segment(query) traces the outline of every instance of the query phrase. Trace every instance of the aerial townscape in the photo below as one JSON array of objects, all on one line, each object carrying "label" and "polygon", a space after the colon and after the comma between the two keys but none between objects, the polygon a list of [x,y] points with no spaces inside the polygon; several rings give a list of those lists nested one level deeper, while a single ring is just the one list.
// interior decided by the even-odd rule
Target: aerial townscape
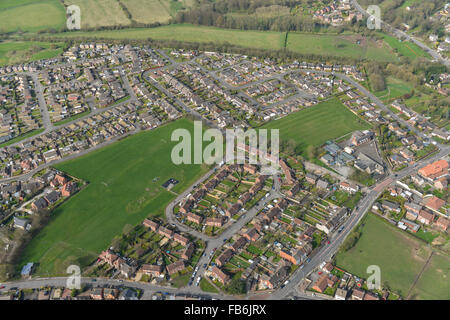
[{"label": "aerial townscape", "polygon": [[[439,0],[214,0],[4,0],[0,2],[0,300],[450,300],[450,120],[450,3]],[[212,129],[222,138],[231,130],[248,133],[272,132],[268,151],[237,142],[232,162],[220,157],[215,163],[194,161],[178,163],[172,158],[178,142],[176,131],[196,137],[198,124],[204,141]],[[262,158],[275,166],[274,171],[267,171]],[[203,141],[199,152],[206,154],[209,144]],[[379,17],[367,8],[374,5],[381,12]],[[272,135],[279,132],[279,147]],[[195,140],[186,149],[197,148]]]}]

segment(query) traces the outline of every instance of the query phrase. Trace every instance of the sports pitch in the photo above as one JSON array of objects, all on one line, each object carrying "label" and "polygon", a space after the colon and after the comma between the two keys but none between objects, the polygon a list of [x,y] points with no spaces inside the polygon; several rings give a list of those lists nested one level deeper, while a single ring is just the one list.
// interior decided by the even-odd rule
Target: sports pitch
[{"label": "sports pitch", "polygon": [[[23,253],[20,266],[30,261],[37,262],[37,275],[62,275],[69,264],[77,264],[84,266],[92,262],[99,253],[108,247],[114,237],[122,233],[123,228],[126,224],[135,225],[142,222],[146,216],[163,216],[166,205],[176,197],[176,192],[182,191],[209,169],[204,165],[174,165],[171,160],[171,149],[177,143],[170,141],[172,131],[177,128],[193,129],[192,122],[182,119],[151,131],[142,132],[82,157],[57,165],[58,169],[89,182],[88,186],[52,212],[51,222],[32,240]],[[181,182],[169,192],[160,186],[169,178],[175,178]]]},{"label": "sports pitch", "polygon": [[280,129],[280,139],[288,140],[292,139],[297,142],[304,151],[308,145],[319,146],[323,144],[328,140],[340,137],[355,130],[369,129],[369,124],[360,119],[350,111],[336,98],[333,98],[303,110],[293,113],[278,120],[272,121],[260,127],[264,129]]}]

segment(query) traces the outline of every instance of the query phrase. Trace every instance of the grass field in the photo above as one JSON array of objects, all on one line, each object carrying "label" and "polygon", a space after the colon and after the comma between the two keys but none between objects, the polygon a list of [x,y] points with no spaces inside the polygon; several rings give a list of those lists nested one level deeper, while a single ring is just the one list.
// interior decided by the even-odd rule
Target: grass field
[{"label": "grass field", "polygon": [[92,28],[102,26],[129,25],[131,22],[116,0],[98,0],[94,1],[90,0],[65,0],[64,2],[67,6],[72,5],[76,5],[80,7],[81,13],[81,28]]},{"label": "grass field", "polygon": [[0,66],[32,61],[43,59],[48,59],[58,55],[63,52],[63,43],[55,43],[53,44],[45,42],[0,42]]},{"label": "grass field", "polygon": [[[115,39],[145,39],[150,38],[158,40],[174,40],[192,42],[209,42],[228,43],[239,46],[266,49],[282,49],[285,45],[286,32],[262,31],[246,30],[224,29],[214,27],[198,26],[186,24],[180,24],[176,25],[170,25],[153,28],[131,28],[123,30],[61,33],[53,35],[59,37],[81,37]],[[386,62],[391,62],[398,61],[394,53],[386,43],[382,42],[377,42],[351,34],[345,35],[296,33],[290,32],[288,36],[287,47],[289,50],[305,54],[332,55],[340,57],[363,58]],[[361,44],[355,44],[357,39],[361,40]]]},{"label": "grass field", "polygon": [[[393,62],[397,61],[397,59],[390,48],[383,42],[378,42],[354,35],[350,34],[346,35],[310,34],[289,32],[288,36],[287,43],[287,48],[293,51],[309,54],[315,54],[322,55],[327,54],[337,56],[342,56],[356,58],[358,59],[363,58],[380,61]],[[361,42],[358,45],[357,41]]]},{"label": "grass field", "polygon": [[400,42],[398,39],[392,36],[383,34],[384,41],[389,44],[389,45],[392,49],[396,49],[401,55],[414,59],[421,57],[430,58],[429,54],[415,44],[407,41]]},{"label": "grass field", "polygon": [[[368,265],[378,265],[381,270],[381,285],[388,285],[391,289],[405,297],[411,288],[416,278],[420,273],[431,253],[430,248],[426,244],[399,230],[381,218],[369,213],[365,219],[361,237],[353,248],[346,252],[336,254],[336,265],[353,274],[365,279],[369,276],[366,272]],[[417,295],[427,299],[427,292],[432,291],[434,295],[443,299],[448,298],[449,291],[448,278],[444,284],[435,283],[437,278],[444,279],[443,275],[448,276],[448,264],[443,260],[433,258],[427,269],[422,275],[413,290],[417,290]]]},{"label": "grass field", "polygon": [[125,0],[121,2],[127,9],[131,16],[131,20],[116,0],[63,0],[66,5],[74,4],[79,6],[81,10],[81,28],[93,28],[103,26],[130,25],[133,20],[139,23],[151,24],[156,22],[163,23],[167,23],[171,17],[174,17],[178,11],[193,5],[193,0]]},{"label": "grass field", "polygon": [[57,165],[57,168],[90,182],[88,186],[56,209],[50,222],[31,242],[24,251],[20,266],[30,261],[38,262],[37,274],[42,275],[63,273],[68,264],[79,264],[83,266],[89,263],[110,244],[113,237],[120,234],[126,224],[136,225],[148,216],[163,216],[166,205],[177,195],[160,187],[167,179],[173,177],[181,182],[171,191],[179,192],[191,184],[208,169],[203,165],[173,165],[170,157],[172,148],[175,143],[170,142],[171,132],[177,128],[193,129],[192,122],[182,119],[155,130],[143,132],[74,160]]},{"label": "grass field", "polygon": [[157,22],[164,23],[168,22],[170,18],[175,16],[178,11],[184,8],[187,8],[191,6],[193,2],[192,0],[162,0],[164,1],[156,0],[128,0],[123,2],[124,3],[132,16],[132,19],[140,23],[145,23],[147,24]]},{"label": "grass field", "polygon": [[434,254],[429,264],[421,276],[411,294],[412,299],[422,300],[435,299],[450,300],[450,258],[442,255]]},{"label": "grass field", "polygon": [[246,31],[210,27],[196,26],[184,24],[178,25],[171,25],[154,28],[133,28],[121,30],[107,31],[83,32],[75,32],[55,34],[58,37],[83,37],[96,38],[119,39],[146,39],[150,38],[160,40],[172,40],[198,42],[228,42],[232,44],[247,47],[251,47],[267,49],[279,49],[283,44],[285,34],[280,32]]},{"label": "grass field", "polygon": [[5,32],[25,31],[36,32],[40,30],[46,30],[52,28],[57,30],[65,26],[66,20],[64,7],[59,0],[20,0],[14,1],[8,0],[4,1],[2,0],[0,4],[0,33]]},{"label": "grass field", "polygon": [[386,82],[387,87],[385,90],[374,93],[379,98],[385,103],[386,103],[397,98],[399,98],[405,94],[410,93],[413,88],[414,88],[413,85],[399,79],[391,77],[387,77]]},{"label": "grass field", "polygon": [[332,98],[309,108],[293,113],[283,118],[268,123],[261,127],[265,129],[280,129],[280,138],[286,140],[293,139],[305,150],[308,145],[319,146],[331,139],[339,137],[353,131],[363,129],[369,128],[369,125],[361,120],[351,112],[336,98]]}]

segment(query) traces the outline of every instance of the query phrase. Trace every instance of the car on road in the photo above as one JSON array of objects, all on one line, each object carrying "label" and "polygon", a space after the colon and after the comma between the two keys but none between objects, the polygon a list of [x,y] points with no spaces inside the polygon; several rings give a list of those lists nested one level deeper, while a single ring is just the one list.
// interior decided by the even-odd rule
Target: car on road
[{"label": "car on road", "polygon": [[227,238],[223,239],[223,242],[226,242],[227,240]]},{"label": "car on road", "polygon": [[5,287],[3,284],[1,287],[0,285],[0,289],[4,289]]},{"label": "car on road", "polygon": [[327,244],[330,244],[330,241],[328,239]]},{"label": "car on road", "polygon": [[206,262],[203,266],[203,268],[206,268],[207,266]]}]

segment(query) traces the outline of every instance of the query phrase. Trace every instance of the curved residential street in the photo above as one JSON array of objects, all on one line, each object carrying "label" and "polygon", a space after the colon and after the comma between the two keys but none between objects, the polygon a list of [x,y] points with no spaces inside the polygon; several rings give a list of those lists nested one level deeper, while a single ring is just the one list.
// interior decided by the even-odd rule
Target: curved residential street
[{"label": "curved residential street", "polygon": [[[328,260],[336,253],[343,242],[348,235],[370,209],[373,203],[382,192],[390,185],[413,173],[419,168],[436,160],[447,157],[450,151],[450,146],[437,144],[440,150],[433,156],[417,162],[414,166],[410,166],[398,172],[391,174],[371,188],[366,188],[364,196],[344,223],[342,232],[330,236],[330,244],[325,244],[318,248],[308,262],[294,272],[287,285],[261,297],[272,299],[285,299],[289,297],[296,297],[300,299],[320,299],[297,291],[298,286],[302,280],[312,272],[323,262]],[[204,275],[205,270],[204,265],[208,265],[215,250],[221,246],[257,215],[257,214],[268,202],[281,197],[281,185],[278,175],[273,175],[274,187],[269,191],[269,196],[263,199],[255,206],[251,208],[219,235],[212,237],[192,229],[178,221],[174,214],[174,207],[194,190],[196,186],[202,183],[218,169],[219,165],[210,170],[179,195],[166,207],[165,212],[168,222],[180,230],[206,242],[206,249],[197,264],[198,270],[195,275],[195,279]],[[221,294],[214,294],[202,292],[199,286],[195,286],[195,281],[181,289],[165,287],[146,283],[98,278],[83,278],[81,282],[96,285],[128,286],[144,290],[143,299],[149,299],[153,293],[160,291],[171,293],[198,295],[205,297],[217,299],[249,299],[253,296],[237,297]],[[137,97],[131,88],[127,78],[122,70],[121,75],[124,85],[130,96],[129,100],[101,109],[91,110],[91,113],[83,117],[59,126],[54,126],[50,121],[42,90],[36,74],[28,73],[36,84],[36,92],[42,113],[45,130],[42,135],[52,131],[126,103],[136,101]],[[427,138],[424,134],[395,114],[379,99],[357,82],[345,74],[304,69],[300,72],[313,72],[318,74],[333,75],[344,80],[355,87],[378,106],[381,110],[385,111],[394,119],[422,138]],[[39,288],[45,286],[65,287],[67,278],[36,278],[29,280],[20,280],[2,284],[7,289],[15,287],[20,289],[29,288]],[[124,136],[114,138],[95,147],[43,165],[25,174],[10,178],[0,179],[0,182],[7,182],[15,180],[25,180],[38,171],[63,161],[76,158],[123,138]],[[149,70],[142,74],[145,79],[175,102],[179,108],[198,119],[202,119],[201,115],[188,107],[179,99],[149,76]],[[238,89],[241,87],[232,87],[212,72],[208,72],[210,76],[219,81],[228,89]],[[271,75],[270,78],[281,78],[292,71]],[[174,67],[179,64],[168,58],[173,64],[162,68]],[[355,0],[351,0],[355,6],[366,13]],[[440,57],[440,61],[448,65],[448,61],[436,54]],[[263,78],[253,83],[260,83],[268,79]],[[15,144],[22,143],[36,137],[34,136]],[[217,126],[206,120],[212,127]],[[128,134],[135,134],[138,130]],[[434,52],[428,48],[429,52]],[[299,91],[299,95],[304,94]]]}]

